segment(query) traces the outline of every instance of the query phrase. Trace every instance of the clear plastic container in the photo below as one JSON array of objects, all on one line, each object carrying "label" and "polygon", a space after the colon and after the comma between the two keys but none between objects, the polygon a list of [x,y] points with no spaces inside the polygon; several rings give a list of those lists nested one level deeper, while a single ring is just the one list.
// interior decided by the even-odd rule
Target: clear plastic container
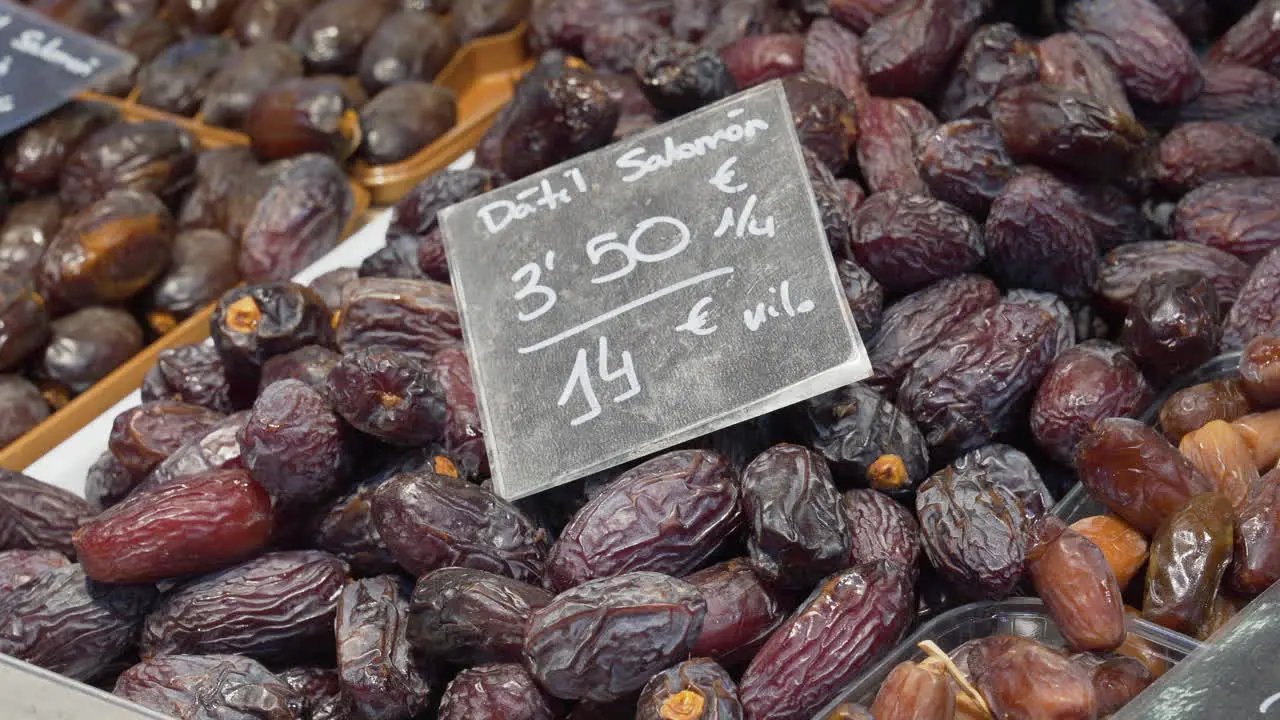
[{"label": "clear plastic container", "polygon": [[[1159,428],[1159,410],[1174,393],[1197,384],[1230,378],[1238,375],[1241,353],[1235,352],[1218,356],[1174,382],[1161,392],[1139,419],[1150,426]],[[1068,492],[1053,507],[1052,512],[1069,524],[1083,518],[1104,513],[1106,508],[1089,496],[1082,483],[1076,482]]]},{"label": "clear plastic container", "polygon": [[[918,648],[918,643],[930,640],[949,653],[967,641],[1002,634],[1009,634],[1032,638],[1054,647],[1064,647],[1064,643],[1043,602],[1035,598],[1013,598],[1008,600],[974,603],[951,610],[925,623],[881,660],[865,672],[836,699],[815,716],[813,720],[823,720],[842,702],[853,702],[868,706],[872,703],[881,685],[895,667],[902,662],[923,660],[927,655]],[[1129,632],[1149,642],[1172,666],[1201,646],[1197,641],[1141,619],[1128,616],[1127,623]]]}]

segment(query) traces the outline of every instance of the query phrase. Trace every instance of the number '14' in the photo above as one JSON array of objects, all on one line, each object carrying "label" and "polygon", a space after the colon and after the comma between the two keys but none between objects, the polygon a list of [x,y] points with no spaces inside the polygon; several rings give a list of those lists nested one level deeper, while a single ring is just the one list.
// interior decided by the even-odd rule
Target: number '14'
[{"label": "number '14'", "polygon": [[[576,359],[567,382],[557,402],[558,406],[565,407],[573,398],[576,391],[580,391],[589,410],[570,421],[571,426],[578,426],[596,417],[601,414],[601,406],[593,387],[591,365],[588,360],[588,351],[581,347],[576,354]],[[627,351],[620,352],[621,366],[614,370],[609,370],[609,355],[607,338],[599,337],[597,364],[597,376],[607,384],[625,378],[628,389],[611,399],[614,404],[623,402],[639,394],[641,390],[635,370],[631,353]]]}]

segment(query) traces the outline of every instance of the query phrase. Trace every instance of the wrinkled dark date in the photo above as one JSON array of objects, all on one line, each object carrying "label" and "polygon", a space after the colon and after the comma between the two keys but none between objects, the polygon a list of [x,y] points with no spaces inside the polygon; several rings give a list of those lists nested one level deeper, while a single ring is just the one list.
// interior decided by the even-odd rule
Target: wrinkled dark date
[{"label": "wrinkled dark date", "polygon": [[189,713],[195,706],[212,716],[250,718],[265,720],[290,720],[297,717],[294,710],[303,706],[304,697],[255,660],[237,655],[165,655],[147,660],[126,670],[116,682],[114,694],[153,710],[177,717],[190,717]]},{"label": "wrinkled dark date", "polygon": [[831,478],[831,473],[822,457],[800,446],[783,444],[769,449],[753,460],[742,474],[742,505],[749,526],[748,549],[751,559],[763,576],[773,582],[797,589],[809,588],[820,579],[842,568],[847,561],[850,544],[848,522],[839,506],[840,498]]},{"label": "wrinkled dark date", "polygon": [[288,161],[269,185],[250,216],[240,240],[239,273],[245,281],[280,280],[293,276],[335,247],[346,228],[354,208],[354,196],[343,170],[331,157],[315,154],[307,154]]},{"label": "wrinkled dark date", "polygon": [[994,123],[987,120],[970,119],[951,122],[942,125],[919,140],[917,144],[917,159],[920,175],[932,195],[961,209],[977,218],[985,218],[990,206],[1004,187],[1016,174],[1015,166]]},{"label": "wrinkled dark date", "polygon": [[[1175,217],[1177,240],[1198,243],[1226,251],[1251,264],[1255,263],[1273,249],[1280,246],[1276,239],[1276,221],[1269,212],[1280,199],[1280,178],[1240,178],[1213,182],[1191,192],[1179,202]],[[1224,159],[1223,152],[1216,152],[1215,157]]]},{"label": "wrinkled dark date", "polygon": [[378,345],[385,346],[425,362],[430,362],[435,351],[458,344],[462,336],[459,316],[451,286],[434,281],[363,278],[344,289],[344,302],[336,332],[338,345],[345,352]]},{"label": "wrinkled dark date", "polygon": [[402,580],[394,576],[381,576],[356,581],[346,586],[338,599],[335,632],[337,639],[337,657],[342,690],[361,716],[372,718],[406,718],[421,712],[430,701],[431,687],[429,678],[413,656],[406,634],[408,615],[408,597]]},{"label": "wrinkled dark date", "polygon": [[428,369],[416,359],[383,346],[354,350],[342,358],[327,376],[325,395],[336,411],[352,426],[365,433],[394,445],[414,447],[425,445],[442,436],[447,413],[444,393]]},{"label": "wrinkled dark date", "polygon": [[933,282],[975,269],[986,255],[980,227],[966,214],[943,201],[899,191],[888,191],[871,195],[858,209],[855,218],[855,231],[851,248],[854,258],[890,292],[903,293],[918,290]]},{"label": "wrinkled dark date", "polygon": [[1213,284],[1218,295],[1220,305],[1224,308],[1234,304],[1250,273],[1250,267],[1239,259],[1224,251],[1196,243],[1169,241],[1143,241],[1116,247],[1103,257],[1095,290],[1095,298],[1100,309],[1119,319],[1124,318],[1140,285],[1149,278],[1168,271],[1187,270],[1200,272]]},{"label": "wrinkled dark date", "polygon": [[338,599],[348,578],[345,564],[329,554],[316,551],[289,551],[272,553],[220,572],[195,578],[166,595],[146,619],[140,641],[143,657],[182,653],[205,654],[236,653],[269,662],[331,658],[335,644],[334,627]]},{"label": "wrinkled dark date", "polygon": [[845,493],[842,499],[842,509],[848,521],[852,539],[848,566],[853,567],[878,560],[889,560],[911,572],[918,570],[922,547],[920,526],[914,515],[904,506],[881,492],[864,489],[854,489]]},{"label": "wrinkled dark date", "polygon": [[946,71],[974,30],[984,10],[984,3],[978,0],[912,0],[894,5],[892,11],[869,26],[861,39],[862,63],[870,91],[881,96],[928,97],[940,84]]},{"label": "wrinkled dark date", "polygon": [[698,658],[683,662],[653,677],[642,690],[637,705],[636,720],[662,720],[683,714],[714,720],[740,720],[744,716],[736,685],[728,673],[712,660]]},{"label": "wrinkled dark date", "polygon": [[71,562],[62,554],[53,550],[0,550],[0,597],[32,581],[52,570],[69,566]]},{"label": "wrinkled dark date", "polygon": [[0,470],[0,549],[55,550],[70,555],[74,552],[71,542],[72,534],[80,524],[93,516],[95,511],[84,500],[69,492],[10,470]]},{"label": "wrinkled dark date", "polygon": [[255,402],[251,413],[239,436],[244,464],[254,478],[281,504],[309,503],[326,498],[338,490],[346,472],[348,459],[344,445],[344,427],[323,396],[301,381],[284,380],[266,388]]},{"label": "wrinkled dark date", "polygon": [[1204,81],[1198,60],[1186,37],[1158,5],[1150,0],[1087,0],[1073,4],[1066,14],[1068,24],[1111,61],[1128,94],[1137,100],[1155,105],[1178,105],[1194,99],[1203,89]]},{"label": "wrinkled dark date", "polygon": [[1031,172],[1012,179],[992,204],[985,228],[986,247],[996,279],[1006,287],[1025,288],[1054,292],[1070,298],[1086,298],[1091,293],[1097,274],[1097,243],[1081,206],[1073,197],[1067,185],[1048,173]]},{"label": "wrinkled dark date", "polygon": [[1222,351],[1240,348],[1258,336],[1277,329],[1276,317],[1280,317],[1280,246],[1270,252],[1255,265],[1248,279],[1240,290],[1238,299],[1229,312],[1223,330]]},{"label": "wrinkled dark date", "polygon": [[880,491],[903,495],[911,493],[929,474],[929,455],[924,439],[913,421],[878,392],[862,384],[854,384],[804,403],[807,443],[828,461],[835,481],[840,488],[870,486]]},{"label": "wrinkled dark date", "polygon": [[658,573],[636,572],[589,582],[558,595],[549,605],[533,613],[522,649],[527,667],[550,694],[567,699],[586,699],[601,702],[612,701],[642,688],[653,675],[688,654],[701,628],[706,612],[706,603],[699,591],[688,583]]},{"label": "wrinkled dark date", "polygon": [[555,705],[533,678],[520,664],[491,664],[473,667],[460,672],[444,691],[438,715],[439,720],[553,720]]},{"label": "wrinkled dark date", "polygon": [[739,683],[740,697],[748,718],[765,717],[783,720],[803,720],[829,701],[855,676],[901,638],[911,621],[915,601],[908,571],[888,561],[876,561],[845,571],[825,581],[769,639],[759,651]]},{"label": "wrinkled dark date", "polygon": [[57,319],[52,323],[50,340],[39,360],[39,375],[60,385],[63,390],[73,394],[84,392],[137,354],[143,347],[143,330],[133,316],[121,309],[102,307],[88,307]]},{"label": "wrinkled dark date", "polygon": [[0,613],[9,620],[0,636],[0,652],[12,657],[81,681],[88,681],[133,647],[139,627],[156,597],[156,590],[150,585],[102,585],[89,580],[79,565],[50,569],[30,582],[0,596]]},{"label": "wrinkled dark date", "polygon": [[1102,340],[1091,340],[1066,350],[1057,357],[1038,389],[1031,413],[1031,429],[1037,444],[1059,462],[1069,465],[1074,462],[1076,446],[1095,421],[1110,417],[1133,417],[1147,408],[1153,398],[1153,392],[1138,367],[1120,346]]},{"label": "wrinkled dark date", "polygon": [[419,576],[436,569],[449,566],[475,568],[509,576],[527,582],[536,582],[542,574],[547,552],[546,531],[534,526],[520,511],[488,490],[458,478],[426,471],[399,475],[381,486],[372,497],[372,513],[375,527],[399,564],[413,574]]},{"label": "wrinkled dark date", "polygon": [[1212,284],[1202,274],[1192,271],[1174,271],[1146,279],[1137,289],[1121,332],[1120,342],[1155,383],[1160,385],[1203,364],[1215,354],[1222,335],[1221,314],[1216,292]]},{"label": "wrinkled dark date", "polygon": [[858,108],[858,126],[857,161],[863,177],[873,193],[891,190],[898,190],[919,195],[928,194],[915,160],[916,138],[938,126],[937,118],[923,105],[911,99],[870,98]]},{"label": "wrinkled dark date", "polygon": [[968,43],[960,57],[940,101],[939,110],[942,117],[948,120],[986,116],[991,102],[1002,89],[1038,80],[1039,74],[1039,59],[1034,45],[1022,38],[1016,27],[1006,22],[981,27],[969,38]]},{"label": "wrinkled dark date", "polygon": [[713,657],[728,668],[745,665],[760,645],[784,619],[784,611],[774,591],[756,575],[749,560],[745,558],[737,558],[701,570],[685,577],[686,581],[699,589],[707,603],[707,613],[700,633],[690,652],[693,657]]},{"label": "wrinkled dark date", "polygon": [[118,415],[114,421],[109,440],[109,448],[123,466],[138,477],[144,477],[186,442],[209,431],[222,420],[223,415],[199,406],[170,400],[161,400],[142,404]]},{"label": "wrinkled dark date", "polygon": [[554,597],[545,590],[510,578],[479,570],[455,567],[447,567],[429,573],[421,578],[413,589],[408,626],[408,639],[419,653],[464,665],[492,662],[515,662],[520,661],[526,626],[533,612],[549,604]]},{"label": "wrinkled dark date", "polygon": [[[697,568],[721,548],[743,523],[738,483],[726,459],[712,452],[692,450],[667,453],[626,472],[581,509],[561,532],[548,557],[546,579],[551,588],[563,591],[589,580],[645,569],[680,577]],[[672,527],[668,519],[678,510],[682,527]]]}]

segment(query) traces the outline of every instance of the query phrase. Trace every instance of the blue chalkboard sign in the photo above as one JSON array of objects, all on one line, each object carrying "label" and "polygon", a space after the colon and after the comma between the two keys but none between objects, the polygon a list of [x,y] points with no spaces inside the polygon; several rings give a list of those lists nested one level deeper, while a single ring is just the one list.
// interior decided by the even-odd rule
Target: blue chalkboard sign
[{"label": "blue chalkboard sign", "polygon": [[7,135],[59,107],[93,84],[95,77],[131,68],[137,61],[132,55],[60,24],[49,18],[6,0],[0,0],[0,135]]}]

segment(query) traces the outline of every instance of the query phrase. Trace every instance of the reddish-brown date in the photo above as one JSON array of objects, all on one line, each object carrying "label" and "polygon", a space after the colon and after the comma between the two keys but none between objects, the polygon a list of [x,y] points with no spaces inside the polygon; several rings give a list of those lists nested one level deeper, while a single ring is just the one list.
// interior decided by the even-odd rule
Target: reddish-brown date
[{"label": "reddish-brown date", "polygon": [[1093,669],[1093,684],[1097,698],[1099,717],[1119,711],[1123,706],[1132,700],[1154,681],[1153,673],[1140,661],[1132,657],[1120,656],[1104,660]]},{"label": "reddish-brown date", "polygon": [[757,570],[769,581],[787,587],[802,590],[846,566],[850,545],[848,522],[840,507],[840,496],[833,483],[829,468],[822,456],[800,446],[781,443],[758,455],[742,473],[742,507],[748,523],[748,553]]},{"label": "reddish-brown date", "polygon": [[447,347],[435,352],[430,368],[444,396],[446,408],[445,412],[444,443],[457,460],[464,465],[464,472],[488,474],[488,460],[479,407],[469,360],[466,350],[461,347]]},{"label": "reddish-brown date", "polygon": [[520,664],[491,664],[472,667],[462,671],[445,688],[440,704],[438,720],[552,720],[557,716],[554,711],[557,706],[538,685],[534,678]]},{"label": "reddish-brown date", "polygon": [[343,160],[352,154],[361,141],[359,119],[341,84],[325,76],[281,80],[257,95],[246,110],[240,128],[249,136],[254,154],[262,161],[280,160],[305,153],[319,153]]},{"label": "reddish-brown date", "polygon": [[1153,391],[1137,366],[1120,346],[1101,340],[1091,340],[1069,348],[1057,357],[1037,391],[1031,414],[1031,429],[1037,445],[1059,462],[1068,465],[1074,462],[1076,446],[1095,421],[1110,417],[1133,417],[1147,408],[1153,398]]},{"label": "reddish-brown date", "polygon": [[1209,62],[1217,64],[1235,64],[1253,67],[1273,73],[1280,72],[1280,41],[1273,29],[1273,18],[1280,5],[1273,0],[1261,0],[1246,14],[1220,37],[1210,50],[1207,56]]},{"label": "reddish-brown date", "polygon": [[509,576],[525,582],[535,582],[542,576],[547,552],[547,531],[537,527],[516,508],[490,491],[462,479],[428,471],[421,471],[397,476],[379,487],[372,498],[372,514],[375,526],[398,563],[417,577],[442,567],[470,567]]},{"label": "reddish-brown date", "polygon": [[342,359],[341,355],[327,348],[317,345],[307,345],[291,352],[269,358],[263,366],[259,389],[259,393],[274,383],[282,380],[291,379],[302,381],[313,389],[322,394],[327,393],[327,378]]},{"label": "reddish-brown date", "polygon": [[[547,559],[546,581],[552,589],[563,591],[587,581],[644,569],[680,577],[703,565],[707,559],[719,551],[744,523],[738,483],[727,460],[716,453],[699,450],[669,452],[631,469],[596,495],[562,530]],[[678,526],[671,521],[677,515],[681,518]]]},{"label": "reddish-brown date", "polygon": [[892,670],[879,689],[870,710],[877,720],[951,720],[956,712],[956,690],[944,673],[936,672],[912,662],[902,662]]},{"label": "reddish-brown date", "polygon": [[1093,686],[1092,675],[1066,656],[1033,640],[1014,636],[1000,636],[1001,643],[990,651],[976,679],[976,685],[995,717],[1078,718],[1096,718],[1097,698]]},{"label": "reddish-brown date", "polygon": [[408,624],[408,639],[417,652],[429,657],[439,657],[449,662],[466,665],[490,662],[516,662],[520,661],[526,626],[533,612],[549,604],[553,598],[552,594],[541,588],[486,571],[457,567],[446,567],[426,574],[417,582],[412,594]]},{"label": "reddish-brown date", "polygon": [[[181,720],[196,720],[201,717],[250,718],[257,720],[295,720],[306,699],[261,664],[249,658],[230,654],[213,655],[167,655],[145,660],[122,673],[115,684],[114,693],[125,699]],[[338,718],[322,719],[313,715],[313,720],[343,720]]]},{"label": "reddish-brown date", "polygon": [[1221,350],[1225,351],[1241,348],[1256,337],[1280,329],[1276,319],[1280,314],[1280,247],[1277,247],[1255,264],[1252,272],[1240,291],[1238,299],[1229,312],[1223,330]]},{"label": "reddish-brown date", "polygon": [[[445,170],[432,175],[419,183],[392,207],[388,235],[410,235],[423,238],[437,226],[437,212],[449,206],[493,190],[505,183],[505,179],[495,172],[481,168],[472,168],[464,170]],[[424,270],[441,282],[448,282],[447,265],[442,276],[437,277],[424,265]],[[443,255],[443,245],[438,249]]]},{"label": "reddish-brown date", "polygon": [[69,566],[71,562],[62,553],[52,550],[0,550],[0,597],[36,579],[52,570]]},{"label": "reddish-brown date", "polygon": [[1197,243],[1170,241],[1142,241],[1115,247],[1102,260],[1095,289],[1095,303],[1112,317],[1121,319],[1126,315],[1141,282],[1161,273],[1178,270],[1188,270],[1200,272],[1213,284],[1218,295],[1220,305],[1224,308],[1234,304],[1250,273],[1250,267],[1238,258],[1226,252]]},{"label": "reddish-brown date", "polygon": [[147,322],[155,332],[163,335],[173,330],[180,322],[218,299],[222,293],[239,283],[237,264],[237,243],[219,230],[199,229],[179,232],[173,239],[170,265],[144,296],[147,309]]},{"label": "reddish-brown date", "polygon": [[442,137],[458,123],[457,98],[451,89],[422,82],[402,82],[381,91],[360,109],[360,123],[363,140],[358,149],[359,158],[373,165],[396,163],[410,158]]},{"label": "reddish-brown date", "polygon": [[1233,421],[1249,413],[1252,407],[1240,381],[1232,379],[1199,384],[1178,391],[1165,400],[1159,411],[1159,423],[1166,437],[1173,443],[1180,442],[1183,436],[1215,420]]},{"label": "reddish-brown date", "polygon": [[[1263,177],[1280,175],[1280,153],[1270,141],[1242,127],[1224,122],[1190,122],[1179,126],[1161,140],[1155,165],[1155,179],[1164,190],[1176,196],[1181,195],[1214,181],[1245,177]],[[1208,198],[1200,200],[1207,207],[1191,212],[1188,221],[1197,225],[1205,221],[1218,226],[1207,215],[1216,202]],[[1198,237],[1180,238],[1200,241]]]},{"label": "reddish-brown date", "polygon": [[354,208],[354,196],[343,169],[329,156],[308,154],[287,161],[270,183],[250,216],[240,240],[239,273],[245,281],[282,280],[293,276],[335,247],[346,228]]},{"label": "reddish-brown date", "polygon": [[352,582],[345,587],[338,599],[335,632],[337,639],[337,658],[342,690],[360,717],[382,720],[395,720],[413,717],[428,706],[432,689],[428,674],[413,655],[406,634],[409,611],[407,593],[399,577],[385,575]]},{"label": "reddish-brown date", "polygon": [[1030,83],[1007,89],[1000,93],[993,102],[991,114],[1009,151],[1016,160],[1059,168],[1096,179],[1116,177],[1125,172],[1146,139],[1145,131],[1135,118],[1078,91],[1040,83]]},{"label": "reddish-brown date", "polygon": [[897,397],[900,408],[916,420],[929,445],[933,462],[944,462],[1012,430],[1026,415],[1037,387],[1060,350],[1059,325],[1048,311],[1028,304],[1004,303],[978,312],[951,328],[917,359],[904,378]]},{"label": "reddish-brown date", "polygon": [[637,702],[636,720],[668,720],[672,718],[696,718],[700,720],[741,720],[744,716],[736,685],[728,673],[713,661],[705,658],[695,658],[681,663],[654,676],[644,687]]},{"label": "reddish-brown date", "polygon": [[39,275],[39,286],[43,292],[68,308],[121,302],[137,294],[163,273],[171,260],[173,222],[168,210],[158,198],[150,193],[118,189],[109,193],[70,219],[54,238],[42,257]]},{"label": "reddish-brown date", "polygon": [[203,654],[236,653],[267,662],[309,661],[318,662],[332,655],[335,644],[334,628],[338,598],[348,580],[346,565],[329,554],[317,551],[289,551],[270,553],[226,570],[198,577],[168,592],[146,619],[140,641],[143,658],[182,653]]},{"label": "reddish-brown date", "polygon": [[1215,354],[1222,334],[1221,315],[1217,296],[1212,284],[1202,274],[1192,271],[1172,271],[1143,280],[1134,297],[1121,331],[1120,342],[1155,384],[1163,385],[1172,379],[1201,365]]},{"label": "reddish-brown date", "polygon": [[804,58],[806,39],[804,35],[785,33],[763,35],[748,35],[718,50],[740,89],[747,89],[771,80],[788,76],[804,70]]},{"label": "reddish-brown date", "polygon": [[979,0],[911,0],[896,4],[890,12],[870,25],[861,38],[861,59],[869,89],[876,95],[926,98],[938,87],[951,63],[961,51],[985,10],[984,3]]},{"label": "reddish-brown date", "polygon": [[1280,407],[1280,335],[1273,333],[1259,336],[1250,341],[1243,350],[1240,362],[1240,378],[1243,390],[1253,403],[1261,407],[1273,408]]},{"label": "reddish-brown date", "polygon": [[270,495],[242,470],[219,470],[175,481],[151,491],[134,494],[82,526],[73,537],[78,559],[88,576],[104,583],[142,583],[223,569],[251,557],[265,547],[271,535],[273,519]]},{"label": "reddish-brown date", "polygon": [[1229,502],[1234,513],[1238,513],[1243,507],[1250,489],[1259,481],[1259,472],[1250,446],[1231,424],[1222,420],[1214,420],[1185,435],[1179,444],[1179,451],[1208,478],[1214,482],[1218,492]]},{"label": "reddish-brown date", "polygon": [[1096,423],[1079,444],[1076,454],[1076,468],[1089,494],[1140,531],[1150,536],[1173,514],[1195,496],[1213,491],[1215,486],[1155,430],[1138,421],[1124,418],[1107,418]]},{"label": "reddish-brown date", "polygon": [[687,576],[683,579],[697,588],[706,600],[707,612],[700,632],[690,651],[693,657],[711,657],[727,667],[737,667],[745,665],[763,642],[778,626],[784,618],[784,611],[774,591],[756,575],[749,560],[745,558],[737,558],[704,569]]},{"label": "reddish-brown date", "polygon": [[757,653],[738,685],[746,717],[782,720],[810,719],[815,711],[829,701],[854,677],[896,643],[909,626],[915,605],[909,572],[889,561],[877,561],[841,572],[820,585],[798,610],[782,624]]},{"label": "reddish-brown date", "polygon": [[842,24],[857,33],[863,33],[876,21],[890,13],[896,4],[896,0],[829,0],[829,11],[831,16]]},{"label": "reddish-brown date", "polygon": [[885,309],[879,328],[867,343],[868,354],[875,374],[867,383],[891,395],[896,392],[902,378],[919,357],[932,347],[939,337],[959,321],[1000,301],[1000,291],[991,280],[979,275],[968,274],[944,280],[907,296]]},{"label": "reddish-brown date", "polygon": [[1041,40],[1037,46],[1040,82],[1049,85],[1079,92],[1113,108],[1122,115],[1134,115],[1123,85],[1110,61],[1096,50],[1080,35],[1073,33],[1059,33]]},{"label": "reddish-brown date", "polygon": [[141,404],[118,415],[113,424],[109,440],[109,448],[123,466],[136,476],[144,477],[186,442],[209,431],[224,418],[221,414],[199,406],[171,400],[160,400]]},{"label": "reddish-brown date", "polygon": [[74,680],[87,681],[98,675],[133,646],[139,627],[156,597],[156,590],[150,585],[102,585],[88,579],[79,564],[48,570],[35,579],[0,596],[0,616],[6,618],[5,630],[0,635],[0,653],[66,676]]},{"label": "reddish-brown date", "polygon": [[1007,150],[994,123],[983,119],[969,119],[945,123],[922,137],[917,141],[917,160],[920,176],[932,195],[963,210],[976,218],[985,218],[992,203],[1016,173],[1014,162]]},{"label": "reddish-brown date", "polygon": [[[803,62],[804,70],[837,89],[859,106],[867,99],[868,95],[861,64],[859,36],[847,27],[830,18],[816,18],[810,26],[806,34]],[[836,2],[832,4],[833,15]]]},{"label": "reddish-brown date", "polygon": [[687,655],[701,628],[706,612],[706,603],[698,589],[687,583],[659,573],[635,572],[611,578],[590,581],[558,595],[549,605],[534,612],[525,637],[523,652],[525,664],[543,688],[556,697],[609,702],[639,690],[653,675]]},{"label": "reddish-brown date", "polygon": [[1044,602],[1068,645],[1077,652],[1113,650],[1122,643],[1126,634],[1122,589],[1102,550],[1087,537],[1068,527],[1057,517],[1050,515],[1040,519],[1028,529],[1028,570],[1037,593]]},{"label": "reddish-brown date", "polygon": [[1007,287],[1043,290],[1078,299],[1088,297],[1096,279],[1098,264],[1098,247],[1082,205],[1076,201],[1068,185],[1048,173],[1027,172],[1009,181],[991,206],[985,227],[985,244],[996,279]]},{"label": "reddish-brown date", "polygon": [[920,195],[928,194],[916,162],[916,138],[934,129],[938,124],[937,118],[921,103],[907,98],[895,99],[869,98],[858,107],[858,127],[857,160],[862,176],[872,193],[894,190]]},{"label": "reddish-brown date", "polygon": [[1035,45],[1022,37],[1015,26],[1007,22],[981,27],[971,36],[953,71],[939,103],[939,115],[946,120],[988,116],[990,104],[1002,89],[1038,80],[1039,62]]},{"label": "reddish-brown date", "polygon": [[[1212,182],[1188,194],[1179,202],[1175,219],[1178,240],[1203,244],[1223,250],[1239,257],[1247,263],[1255,263],[1272,250],[1280,246],[1276,238],[1277,228],[1280,224],[1273,216],[1275,204],[1280,201],[1280,178],[1240,178]],[[1226,157],[1224,149],[1213,153],[1220,158]]]},{"label": "reddish-brown date", "polygon": [[70,537],[76,528],[95,514],[91,506],[84,500],[70,492],[7,469],[0,469],[0,550],[19,549],[42,550],[55,550],[70,555],[74,552]]},{"label": "reddish-brown date", "polygon": [[1233,539],[1234,545],[1230,576],[1231,588],[1248,596],[1260,594],[1280,578],[1280,470],[1272,470],[1253,486],[1244,506],[1237,515]]},{"label": "reddish-brown date", "polygon": [[1073,4],[1066,12],[1067,23],[1112,62],[1128,94],[1136,100],[1155,105],[1180,105],[1192,100],[1201,93],[1204,83],[1199,62],[1186,37],[1158,5],[1150,0],[1086,0]]},{"label": "reddish-brown date", "polygon": [[255,402],[250,416],[239,436],[244,464],[253,477],[282,505],[309,503],[327,498],[339,489],[346,473],[348,458],[344,444],[344,427],[324,396],[300,381],[285,380],[267,387]]},{"label": "reddish-brown date", "polygon": [[371,515],[371,497],[382,483],[399,473],[417,470],[442,459],[419,451],[409,451],[396,456],[366,475],[345,495],[320,511],[314,541],[317,547],[332,553],[350,564],[356,576],[369,576],[396,572],[398,565],[375,528]]},{"label": "reddish-brown date", "polygon": [[345,355],[327,376],[325,396],[339,415],[357,429],[390,444],[413,447],[425,445],[442,437],[447,413],[443,391],[430,372],[419,360],[383,346],[356,349]]},{"label": "reddish-brown date", "polygon": [[1147,118],[1155,127],[1171,126],[1180,122],[1203,121],[1223,121],[1241,126],[1263,137],[1272,137],[1280,132],[1280,79],[1262,70],[1240,65],[1210,63],[1202,69],[1205,80],[1203,92],[1195,99],[1184,105],[1157,113],[1147,111]]},{"label": "reddish-brown date", "polygon": [[890,292],[903,293],[918,290],[934,282],[975,269],[986,255],[980,227],[968,215],[947,203],[924,196],[898,191],[888,191],[871,195],[856,212],[852,254],[861,266],[865,268]]},{"label": "reddish-brown date", "polygon": [[1229,501],[1215,491],[1198,495],[1170,517],[1152,537],[1143,604],[1143,618],[1185,634],[1195,634],[1209,612],[1233,554],[1233,514]]}]

